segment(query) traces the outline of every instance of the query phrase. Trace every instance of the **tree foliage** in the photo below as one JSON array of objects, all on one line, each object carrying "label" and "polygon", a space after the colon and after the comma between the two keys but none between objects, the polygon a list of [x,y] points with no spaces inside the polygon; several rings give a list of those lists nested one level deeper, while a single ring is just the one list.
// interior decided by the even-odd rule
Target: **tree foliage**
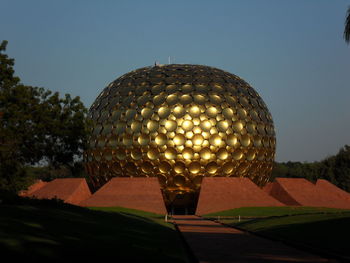
[{"label": "tree foliage", "polygon": [[70,167],[74,167],[74,161],[80,159],[85,146],[87,133],[87,110],[84,106],[79,97],[72,98],[68,93],[62,99],[58,92],[54,93],[46,89],[37,87],[27,86],[20,83],[20,79],[14,75],[14,60],[8,57],[4,52],[6,49],[7,41],[3,41],[0,46],[0,118],[1,122],[0,129],[0,188],[6,188],[18,190],[20,187],[19,178],[26,178],[22,168],[28,164],[32,165],[42,162],[46,163],[51,167],[56,169],[63,165]]},{"label": "tree foliage", "polygon": [[337,154],[318,162],[309,163],[293,162],[279,163],[275,163],[275,165],[272,174],[272,178],[278,177],[305,178],[313,182],[314,182],[318,179],[325,179],[345,190],[350,192],[350,146],[346,145],[341,148]]},{"label": "tree foliage", "polygon": [[347,13],[345,21],[344,36],[345,41],[349,44],[350,42],[350,6],[347,10]]}]

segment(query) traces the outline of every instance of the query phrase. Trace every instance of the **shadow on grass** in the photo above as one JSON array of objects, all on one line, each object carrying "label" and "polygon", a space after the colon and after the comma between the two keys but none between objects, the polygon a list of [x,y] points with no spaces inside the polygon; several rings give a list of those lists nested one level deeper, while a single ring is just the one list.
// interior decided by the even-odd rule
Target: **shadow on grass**
[{"label": "shadow on grass", "polygon": [[350,216],[347,212],[346,214],[332,214],[322,215],[318,214],[312,215],[299,215],[274,218],[257,219],[231,225],[251,231],[258,234],[268,237],[270,237],[303,246],[313,248],[345,257],[350,259],[349,243],[348,241],[350,234]]},{"label": "shadow on grass", "polygon": [[13,260],[59,261],[64,262],[99,260],[98,262],[106,260],[136,262],[186,262],[187,258],[177,233],[173,227],[158,223],[152,219],[130,213],[124,213],[96,211],[69,205],[47,205],[38,203],[34,204],[0,204],[0,250],[2,257],[6,256]]}]

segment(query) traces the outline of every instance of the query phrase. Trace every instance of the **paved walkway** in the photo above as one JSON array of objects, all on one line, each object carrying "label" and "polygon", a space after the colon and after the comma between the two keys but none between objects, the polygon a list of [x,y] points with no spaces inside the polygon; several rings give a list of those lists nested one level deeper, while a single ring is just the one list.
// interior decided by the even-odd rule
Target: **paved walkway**
[{"label": "paved walkway", "polygon": [[209,220],[205,220],[196,216],[174,216],[173,218],[179,229],[199,262],[203,263],[230,262],[269,262],[273,263],[280,262],[329,262],[327,259],[292,248],[280,243],[252,235],[233,228],[227,227]]}]

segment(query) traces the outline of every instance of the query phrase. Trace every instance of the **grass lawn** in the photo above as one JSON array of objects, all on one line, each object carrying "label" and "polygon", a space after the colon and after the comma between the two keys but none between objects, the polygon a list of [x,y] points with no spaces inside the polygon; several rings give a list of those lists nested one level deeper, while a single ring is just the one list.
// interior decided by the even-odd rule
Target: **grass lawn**
[{"label": "grass lawn", "polygon": [[140,210],[131,209],[127,208],[119,207],[89,207],[89,209],[96,211],[101,211],[109,213],[117,213],[121,214],[125,216],[137,216],[147,218],[152,220],[162,225],[169,227],[174,228],[172,224],[165,222],[165,215],[157,214]]},{"label": "grass lawn", "polygon": [[245,207],[228,210],[223,211],[204,215],[204,217],[215,217],[219,216],[226,217],[235,217],[239,216],[246,217],[264,217],[277,216],[292,215],[305,214],[328,213],[338,213],[349,212],[350,214],[350,209],[323,208],[321,207],[300,207],[285,206],[281,207]]},{"label": "grass lawn", "polygon": [[14,260],[26,260],[71,262],[79,260],[79,262],[96,260],[98,262],[110,261],[119,262],[188,262],[187,255],[178,234],[172,224],[164,222],[164,216],[135,210],[120,208],[94,208],[90,209],[72,206],[50,206],[37,204],[25,205],[8,205],[2,204],[0,208],[0,252],[2,259],[6,256]]},{"label": "grass lawn", "polygon": [[324,251],[340,255],[350,259],[349,241],[350,233],[350,210],[323,208],[299,207],[285,207],[273,208],[267,207],[265,208],[242,208],[221,212],[210,216],[216,216],[219,214],[225,216],[238,216],[264,217],[266,218],[246,219],[238,223],[236,218],[223,218],[222,222],[228,224],[266,236],[303,246],[315,248]]}]

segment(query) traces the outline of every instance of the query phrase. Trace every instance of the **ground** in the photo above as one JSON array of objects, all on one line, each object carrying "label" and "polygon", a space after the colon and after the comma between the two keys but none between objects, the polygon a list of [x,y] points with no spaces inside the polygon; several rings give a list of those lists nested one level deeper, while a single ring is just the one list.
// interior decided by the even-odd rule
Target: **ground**
[{"label": "ground", "polygon": [[[159,262],[189,262],[188,255],[179,234],[175,229],[173,225],[164,221],[164,216],[141,211],[115,207],[105,208],[86,208],[65,204],[56,200],[34,200],[27,202],[4,203],[0,204],[0,250],[2,257],[8,257],[14,260],[59,261],[64,262],[101,260],[111,258],[117,261],[142,262],[146,261]],[[206,217],[271,238],[285,241],[293,244],[302,245],[321,250],[350,259],[347,240],[350,235],[350,210],[304,207],[245,207],[207,215]]]},{"label": "ground", "polygon": [[246,208],[235,209],[207,215],[207,217],[218,220],[223,223],[259,234],[265,237],[281,240],[298,247],[311,248],[322,253],[338,256],[350,259],[350,254],[348,240],[350,233],[349,224],[350,226],[350,210],[325,208],[301,207],[284,207],[274,208],[270,207],[262,208]]},{"label": "ground", "polygon": [[145,212],[119,208],[108,208],[103,211],[71,206],[50,207],[36,204],[38,205],[0,205],[0,249],[2,257],[6,256],[15,260],[34,260],[39,261],[52,260],[64,262],[100,260],[111,258],[116,261],[142,262],[146,259],[155,262],[187,262],[187,257],[178,233],[172,224],[164,222],[164,216]]}]

